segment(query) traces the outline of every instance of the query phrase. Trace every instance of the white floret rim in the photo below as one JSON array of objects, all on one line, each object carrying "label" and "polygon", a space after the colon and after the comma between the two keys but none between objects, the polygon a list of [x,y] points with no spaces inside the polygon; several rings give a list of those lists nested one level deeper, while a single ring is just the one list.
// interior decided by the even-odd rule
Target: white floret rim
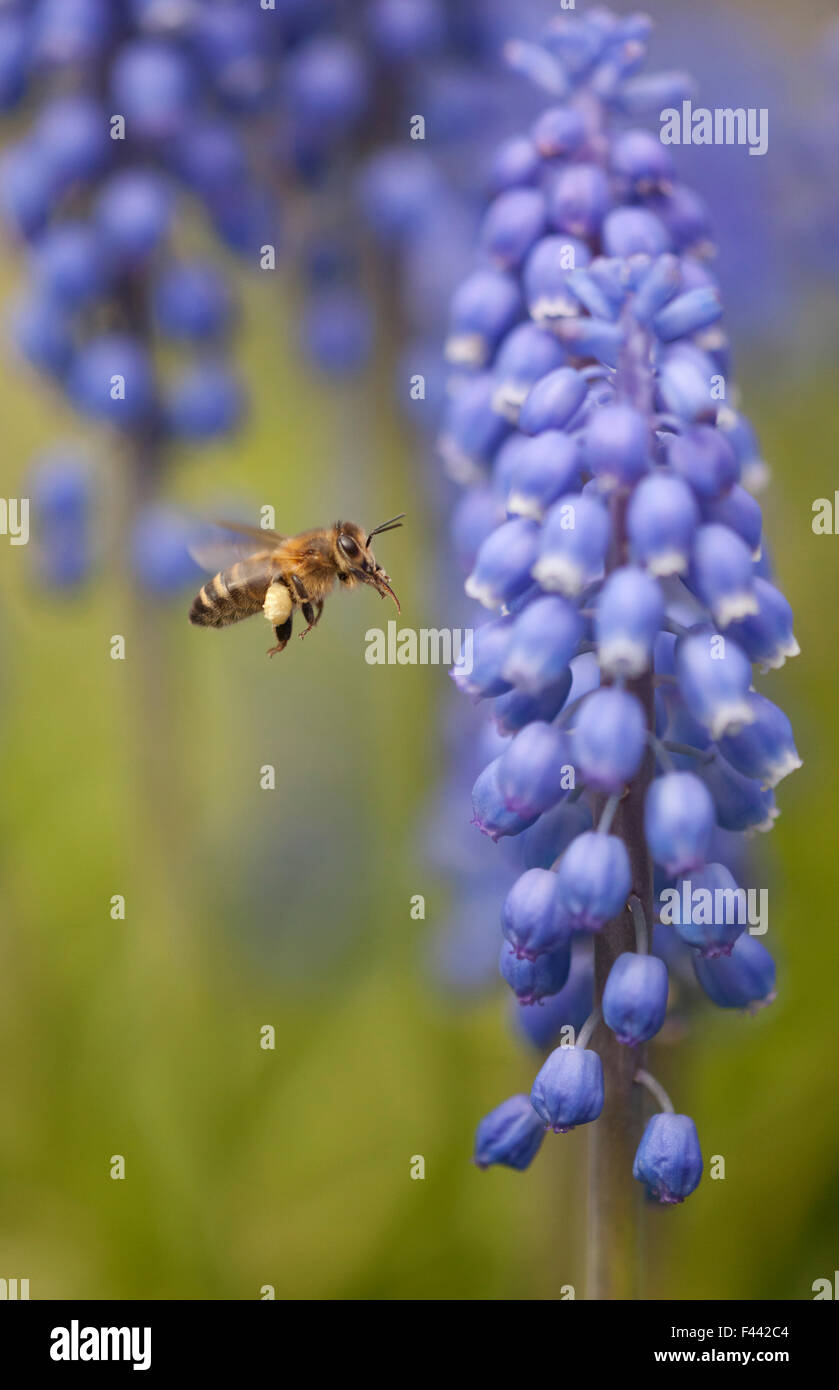
[{"label": "white floret rim", "polygon": [[550,592],[559,592],[568,597],[574,597],[582,591],[587,581],[586,573],[580,563],[565,555],[555,553],[538,558],[531,572],[542,588]]}]

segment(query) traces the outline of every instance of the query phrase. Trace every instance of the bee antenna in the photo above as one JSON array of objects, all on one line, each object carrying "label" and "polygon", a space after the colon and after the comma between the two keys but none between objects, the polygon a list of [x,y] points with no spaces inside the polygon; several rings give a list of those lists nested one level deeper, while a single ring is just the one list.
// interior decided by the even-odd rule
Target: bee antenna
[{"label": "bee antenna", "polygon": [[372,537],[378,534],[394,529],[398,529],[401,525],[401,519],[406,516],[406,513],[401,513],[373,529],[367,536],[365,544],[368,544]]}]

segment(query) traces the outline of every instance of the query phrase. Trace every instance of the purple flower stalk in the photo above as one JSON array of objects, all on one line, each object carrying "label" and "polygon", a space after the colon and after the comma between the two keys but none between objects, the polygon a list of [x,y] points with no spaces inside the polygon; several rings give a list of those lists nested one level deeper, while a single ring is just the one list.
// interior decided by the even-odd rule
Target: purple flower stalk
[{"label": "purple flower stalk", "polygon": [[[774,995],[772,958],[728,912],[744,896],[725,861],[719,833],[769,829],[775,814],[773,788],[800,764],[787,716],[753,687],[757,676],[797,653],[789,607],[760,564],[762,523],[748,460],[758,454],[751,426],[724,403],[732,388],[721,297],[687,208],[696,207],[656,136],[633,125],[640,114],[657,119],[664,93],[690,90],[683,78],[639,78],[647,29],[600,9],[588,16],[558,16],[540,42],[512,46],[513,65],[551,95],[526,144],[507,143],[495,159],[501,190],[485,212],[474,268],[453,300],[448,359],[457,366],[441,450],[451,475],[484,498],[465,591],[495,613],[476,685],[507,746],[475,783],[475,820],[491,837],[522,844],[525,871],[504,905],[503,973],[521,1000],[551,999],[569,979],[562,944],[572,932],[594,938],[594,1010],[573,1047],[556,1048],[535,1080],[530,1102],[550,1130],[591,1123],[593,1218],[632,1226],[632,1174],[662,1203],[680,1202],[698,1186],[703,1160],[693,1121],[678,1114],[643,1067],[643,1049],[663,1025],[668,1005],[668,964],[650,949],[656,892],[692,881],[707,910],[675,926],[706,994],[722,1007],[749,1007]],[[629,1297],[624,1264],[595,1256],[595,1297]],[[635,1079],[653,1091],[663,1108],[640,1134]],[[558,817],[575,807],[588,813],[561,835]],[[565,672],[569,677],[553,709],[544,700]],[[563,787],[562,762],[573,764],[573,792]]]},{"label": "purple flower stalk", "polygon": [[[156,500],[173,453],[180,445],[213,441],[237,428],[245,399],[228,353],[235,319],[232,287],[221,267],[203,260],[176,258],[170,241],[184,189],[195,196],[215,223],[220,203],[240,214],[252,199],[257,183],[229,108],[242,105],[241,75],[267,76],[267,54],[255,62],[268,29],[238,4],[213,13],[188,5],[164,23],[158,8],[138,1],[117,22],[115,7],[100,0],[79,0],[78,4],[45,3],[27,20],[28,42],[14,47],[3,110],[25,103],[25,131],[0,164],[0,216],[27,256],[27,286],[10,328],[18,354],[63,393],[82,419],[111,430],[109,455],[126,454],[134,525],[123,549],[139,584],[158,597],[177,591],[198,572],[186,554],[187,527]],[[92,562],[86,537],[96,499],[94,472],[60,518],[64,561],[51,570],[55,584],[80,584]],[[169,383],[158,348],[174,346],[182,360]],[[259,242],[271,240],[273,219],[261,216]],[[71,523],[80,534],[71,562],[69,552]],[[53,503],[43,515],[56,526]],[[225,108],[225,118],[209,116],[215,108]]]}]

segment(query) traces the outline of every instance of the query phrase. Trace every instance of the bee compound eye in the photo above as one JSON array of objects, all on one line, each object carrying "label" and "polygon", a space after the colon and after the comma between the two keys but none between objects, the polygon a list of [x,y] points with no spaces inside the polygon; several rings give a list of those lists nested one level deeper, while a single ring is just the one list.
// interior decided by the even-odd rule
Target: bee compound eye
[{"label": "bee compound eye", "polygon": [[354,540],[350,537],[342,534],[339,538],[338,543],[344,554],[351,559],[357,558],[359,554],[359,548]]}]

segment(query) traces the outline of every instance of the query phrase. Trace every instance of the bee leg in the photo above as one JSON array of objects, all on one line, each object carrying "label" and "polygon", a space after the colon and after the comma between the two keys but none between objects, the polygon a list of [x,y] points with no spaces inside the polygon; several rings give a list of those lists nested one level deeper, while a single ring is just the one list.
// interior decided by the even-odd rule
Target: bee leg
[{"label": "bee leg", "polygon": [[309,604],[309,595],[302,581],[297,574],[292,573],[290,577],[296,591],[297,597],[302,604]]},{"label": "bee leg", "polygon": [[294,603],[289,588],[282,579],[277,579],[268,586],[263,605],[263,612],[273,627],[277,640],[277,645],[269,650],[269,656],[283,650],[291,635]]},{"label": "bee leg", "polygon": [[269,649],[267,654],[272,656],[283,651],[291,637],[292,632],[293,618],[290,616],[285,622],[280,625],[275,626],[274,630],[277,641],[277,645]]},{"label": "bee leg", "polygon": [[314,604],[307,602],[302,603],[301,608],[303,615],[309,625],[300,633],[301,638],[306,636],[319,622],[324,606],[323,601],[319,601]]}]

